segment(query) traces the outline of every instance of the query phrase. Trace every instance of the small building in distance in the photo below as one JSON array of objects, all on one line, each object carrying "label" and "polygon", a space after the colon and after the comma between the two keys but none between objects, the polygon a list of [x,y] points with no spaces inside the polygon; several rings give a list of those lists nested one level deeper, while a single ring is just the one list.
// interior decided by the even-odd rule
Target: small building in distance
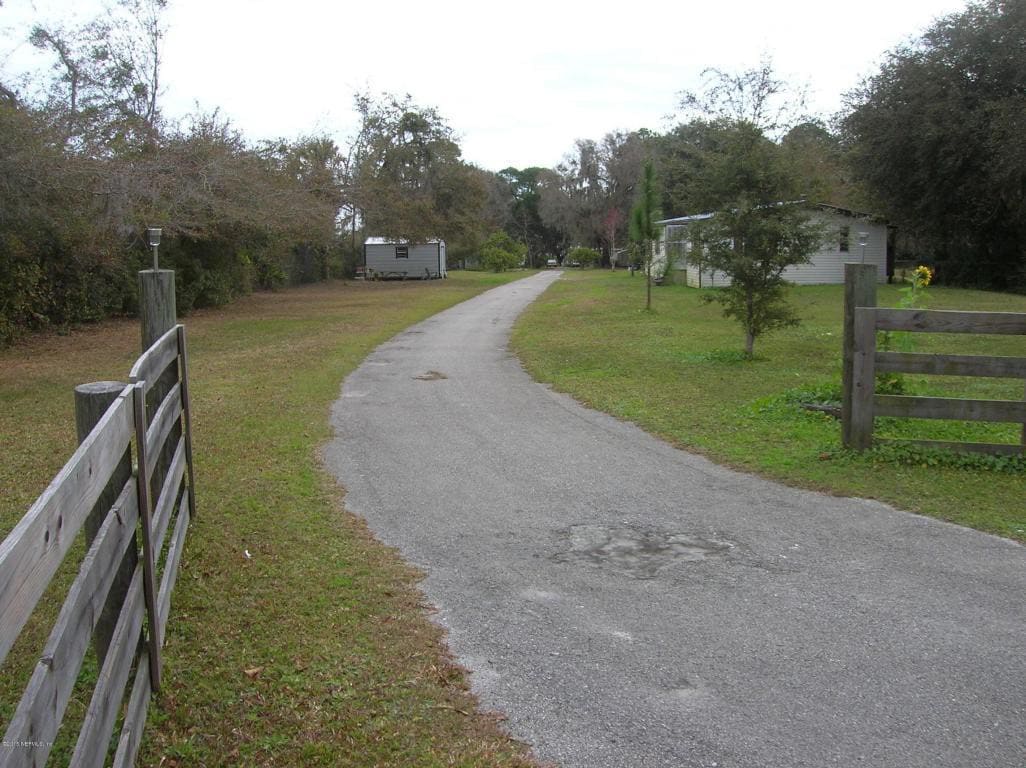
[{"label": "small building in distance", "polygon": [[369,237],[365,242],[363,248],[363,266],[366,277],[386,279],[434,279],[447,277],[445,241],[438,239],[416,244],[379,237]]},{"label": "small building in distance", "polygon": [[[782,273],[784,279],[797,284],[844,284],[844,263],[849,262],[861,262],[876,265],[878,282],[885,282],[893,273],[893,256],[890,251],[887,224],[871,215],[826,204],[806,204],[812,218],[824,227],[826,239],[809,263],[789,267]],[[729,284],[729,278],[724,274],[699,267],[690,257],[693,251],[693,244],[689,231],[692,224],[712,218],[713,212],[667,219],[657,222],[661,229],[653,257],[653,274],[657,273],[668,257],[672,260],[675,281],[695,287],[722,287]]]}]

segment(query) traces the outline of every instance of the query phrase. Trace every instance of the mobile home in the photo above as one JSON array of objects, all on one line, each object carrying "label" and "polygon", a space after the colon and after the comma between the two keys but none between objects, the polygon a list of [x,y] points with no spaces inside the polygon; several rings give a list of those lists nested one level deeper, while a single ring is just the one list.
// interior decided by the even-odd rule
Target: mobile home
[{"label": "mobile home", "polygon": [[446,245],[442,239],[415,244],[378,237],[371,237],[366,240],[363,249],[363,266],[368,277],[408,279],[433,279],[446,277]]},{"label": "mobile home", "polygon": [[[824,243],[812,256],[810,262],[787,268],[782,275],[784,279],[797,284],[840,284],[844,282],[844,264],[849,261],[876,265],[878,282],[885,282],[893,270],[893,262],[889,253],[888,226],[871,215],[824,204],[809,204],[810,216],[823,227],[825,235]],[[664,265],[667,258],[672,259],[680,281],[694,287],[721,287],[729,284],[729,278],[724,274],[700,267],[691,256],[695,246],[690,235],[690,226],[696,222],[708,219],[715,214],[706,213],[696,215],[667,219],[656,223],[662,228],[653,259],[654,273],[657,265]]]}]

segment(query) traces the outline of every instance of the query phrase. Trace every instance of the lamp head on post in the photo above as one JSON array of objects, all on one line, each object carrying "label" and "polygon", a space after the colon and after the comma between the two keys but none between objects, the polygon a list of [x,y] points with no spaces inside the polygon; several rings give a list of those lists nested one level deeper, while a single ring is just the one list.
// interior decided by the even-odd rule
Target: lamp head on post
[{"label": "lamp head on post", "polygon": [[161,239],[162,229],[157,227],[148,227],[146,231],[148,244],[153,248],[153,270],[156,271],[159,269],[158,260],[158,249]]},{"label": "lamp head on post", "polygon": [[866,248],[868,241],[869,233],[861,230],[858,234],[858,243],[861,247],[862,264],[865,264],[865,260]]}]

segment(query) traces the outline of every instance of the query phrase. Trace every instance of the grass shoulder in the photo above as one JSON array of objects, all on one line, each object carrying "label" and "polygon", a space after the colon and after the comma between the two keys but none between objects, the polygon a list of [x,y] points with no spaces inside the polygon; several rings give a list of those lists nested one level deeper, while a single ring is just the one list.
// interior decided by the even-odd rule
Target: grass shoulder
[{"label": "grass shoulder", "polygon": [[[464,673],[447,654],[441,629],[429,620],[417,583],[421,575],[373,538],[360,519],[345,512],[343,493],[321,469],[316,451],[329,437],[329,410],[343,379],[373,348],[407,326],[486,289],[525,276],[524,271],[502,274],[455,272],[445,282],[329,283],[249,296],[223,309],[197,312],[188,318],[198,505],[173,602],[166,656],[166,687],[152,713],[139,763],[148,765],[421,766],[531,766],[525,747],[508,740],[493,717],[478,712]],[[72,387],[85,381],[123,378],[138,352],[138,324],[112,320],[62,336],[39,336],[0,353],[0,426],[4,458],[0,470],[0,531],[8,532],[74,449]],[[25,677],[16,667],[31,667],[45,637],[44,616],[5,665],[0,688],[0,714],[9,720]]]},{"label": "grass shoulder", "polygon": [[[1026,541],[1026,476],[1021,463],[953,461],[930,454],[882,450],[857,455],[840,450],[840,423],[826,413],[806,410],[802,404],[826,397],[839,386],[843,301],[842,286],[802,286],[788,291],[803,323],[758,339],[754,361],[743,359],[743,334],[738,324],[723,318],[719,308],[701,300],[702,291],[672,284],[655,289],[652,312],[644,311],[644,278],[599,270],[568,273],[526,311],[514,329],[513,345],[530,374],[592,407],[630,421],[680,447],[703,454],[716,461],[795,485],[831,493],[880,499],[898,507]],[[880,420],[878,435],[1017,443],[1021,426]],[[916,393],[987,398],[1023,399],[1022,380],[943,380],[937,377],[911,377],[906,384]],[[937,287],[930,288],[931,307],[1026,312],[1026,297]],[[933,337],[921,342],[921,351],[966,351],[966,340],[972,339],[971,353],[1023,355],[1021,337]],[[895,306],[899,298],[897,286],[880,286],[879,305]]]}]

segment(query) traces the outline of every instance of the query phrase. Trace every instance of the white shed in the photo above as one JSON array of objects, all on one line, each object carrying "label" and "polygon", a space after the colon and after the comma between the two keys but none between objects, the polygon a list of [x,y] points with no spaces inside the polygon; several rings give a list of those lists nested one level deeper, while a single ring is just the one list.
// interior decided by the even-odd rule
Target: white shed
[{"label": "white shed", "polygon": [[[783,272],[784,279],[797,284],[842,284],[844,280],[844,263],[849,262],[862,262],[876,265],[878,282],[886,282],[888,275],[888,226],[870,215],[825,204],[809,205],[812,218],[822,224],[828,238],[807,264],[790,267]],[[661,226],[660,238],[655,249],[654,264],[664,264],[667,257],[674,259],[674,265],[687,285],[695,287],[721,287],[729,284],[729,277],[721,273],[699,268],[688,261],[693,246],[688,229],[695,222],[710,218],[713,214],[704,214],[667,219],[656,223]],[[860,244],[864,235],[865,245]]]},{"label": "white shed", "polygon": [[413,244],[403,241],[397,241],[379,237],[371,237],[366,240],[363,249],[363,265],[368,277],[411,279],[426,279],[443,278],[447,276],[446,263],[446,246],[443,240],[432,240],[425,243]]}]

